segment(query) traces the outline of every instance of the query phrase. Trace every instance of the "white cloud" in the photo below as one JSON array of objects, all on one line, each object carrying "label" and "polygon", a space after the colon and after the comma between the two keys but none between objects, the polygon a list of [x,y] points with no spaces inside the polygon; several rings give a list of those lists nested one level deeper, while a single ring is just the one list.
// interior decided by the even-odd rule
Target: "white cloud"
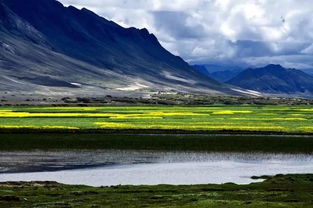
[{"label": "white cloud", "polygon": [[125,27],[147,28],[158,37],[164,47],[187,60],[194,63],[208,63],[229,62],[255,65],[273,62],[287,65],[313,68],[313,61],[307,57],[313,55],[313,7],[312,0],[259,0],[135,0],[61,0],[63,4],[89,8],[105,18],[112,20]]}]

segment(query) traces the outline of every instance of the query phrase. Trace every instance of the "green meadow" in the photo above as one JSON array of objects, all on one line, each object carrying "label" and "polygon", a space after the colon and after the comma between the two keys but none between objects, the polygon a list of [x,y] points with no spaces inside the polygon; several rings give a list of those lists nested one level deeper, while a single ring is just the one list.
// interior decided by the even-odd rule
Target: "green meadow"
[{"label": "green meadow", "polygon": [[128,186],[98,187],[77,186],[63,185],[51,182],[35,182],[31,183],[15,182],[0,183],[0,208],[6,208],[10,207],[23,208],[30,207],[45,208],[49,207],[54,208],[72,208],[76,207],[97,208],[108,208],[112,207],[121,208],[132,208],[145,207],[158,208],[162,207],[175,208],[234,208],[312,208],[313,204],[313,175],[278,175],[273,177],[262,177],[266,181],[259,183],[254,183],[247,185],[238,185],[230,183],[219,185],[204,185],[182,186],[161,185],[157,186]]},{"label": "green meadow", "polygon": [[0,130],[16,129],[67,130],[148,130],[199,131],[212,132],[217,131],[221,132],[225,131],[248,132],[272,132],[298,134],[309,134],[313,133],[313,106],[253,106],[246,105],[242,106],[185,106],[157,106],[105,107],[4,107],[0,108]]}]

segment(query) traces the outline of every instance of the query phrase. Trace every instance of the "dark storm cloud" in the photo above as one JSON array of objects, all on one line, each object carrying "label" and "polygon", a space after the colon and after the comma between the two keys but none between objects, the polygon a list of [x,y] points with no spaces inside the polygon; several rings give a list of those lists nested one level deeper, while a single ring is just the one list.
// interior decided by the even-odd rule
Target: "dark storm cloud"
[{"label": "dark storm cloud", "polygon": [[194,24],[188,24],[188,14],[184,13],[185,12],[165,11],[158,11],[156,12],[152,12],[154,21],[154,27],[157,28],[167,34],[178,39],[194,39],[201,38],[205,36],[205,32],[204,28],[200,25]]}]

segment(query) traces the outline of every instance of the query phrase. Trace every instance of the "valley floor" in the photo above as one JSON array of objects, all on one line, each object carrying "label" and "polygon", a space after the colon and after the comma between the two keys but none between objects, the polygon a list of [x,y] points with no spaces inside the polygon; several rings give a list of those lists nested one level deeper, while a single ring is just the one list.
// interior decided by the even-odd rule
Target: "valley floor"
[{"label": "valley floor", "polygon": [[[258,152],[292,154],[313,154],[313,136],[303,136],[313,134],[313,107],[305,105],[288,106],[284,105],[268,105],[264,106],[246,105],[234,106],[222,105],[220,106],[174,106],[72,107],[0,107],[0,151],[55,150],[83,149],[96,150],[112,149],[125,150],[163,150],[186,151],[229,152]],[[94,207],[184,207],[188,208],[199,207],[260,208],[258,207],[306,208],[313,207],[313,175],[279,175],[274,177],[263,177],[264,182],[247,185],[226,184],[222,185],[201,185],[179,186],[162,185],[156,186],[132,186],[96,187],[62,185],[54,182],[12,182],[0,183],[0,207],[39,207]],[[231,135],[215,135],[212,133],[226,133]],[[245,132],[251,135],[237,135]],[[274,133],[277,136],[266,136]]]}]

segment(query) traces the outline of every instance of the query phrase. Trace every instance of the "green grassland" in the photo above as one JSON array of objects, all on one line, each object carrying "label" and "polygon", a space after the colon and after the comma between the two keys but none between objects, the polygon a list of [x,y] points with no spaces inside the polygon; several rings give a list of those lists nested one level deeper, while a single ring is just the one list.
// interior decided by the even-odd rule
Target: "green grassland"
[{"label": "green grassland", "polygon": [[19,129],[64,130],[106,130],[110,129],[121,130],[168,130],[177,131],[181,130],[190,131],[204,131],[208,132],[221,131],[252,132],[271,132],[297,134],[309,134],[313,133],[313,106],[251,106],[247,105],[239,106],[230,106],[198,106],[194,107],[172,106],[143,106],[121,107],[0,107],[0,129]]},{"label": "green grassland", "polygon": [[120,186],[95,188],[95,187],[63,185],[51,182],[38,182],[26,183],[20,182],[4,183],[0,183],[0,208],[7,208],[13,207],[20,208],[32,207],[41,208],[70,208],[74,207],[91,208],[105,207],[132,208],[146,207],[191,208],[220,208],[218,207],[228,208],[309,208],[313,207],[313,175],[280,175],[272,177],[263,177],[266,181],[259,183],[255,183],[248,185],[238,185],[230,183],[221,185],[204,185],[182,186],[158,185],[160,186]]}]

